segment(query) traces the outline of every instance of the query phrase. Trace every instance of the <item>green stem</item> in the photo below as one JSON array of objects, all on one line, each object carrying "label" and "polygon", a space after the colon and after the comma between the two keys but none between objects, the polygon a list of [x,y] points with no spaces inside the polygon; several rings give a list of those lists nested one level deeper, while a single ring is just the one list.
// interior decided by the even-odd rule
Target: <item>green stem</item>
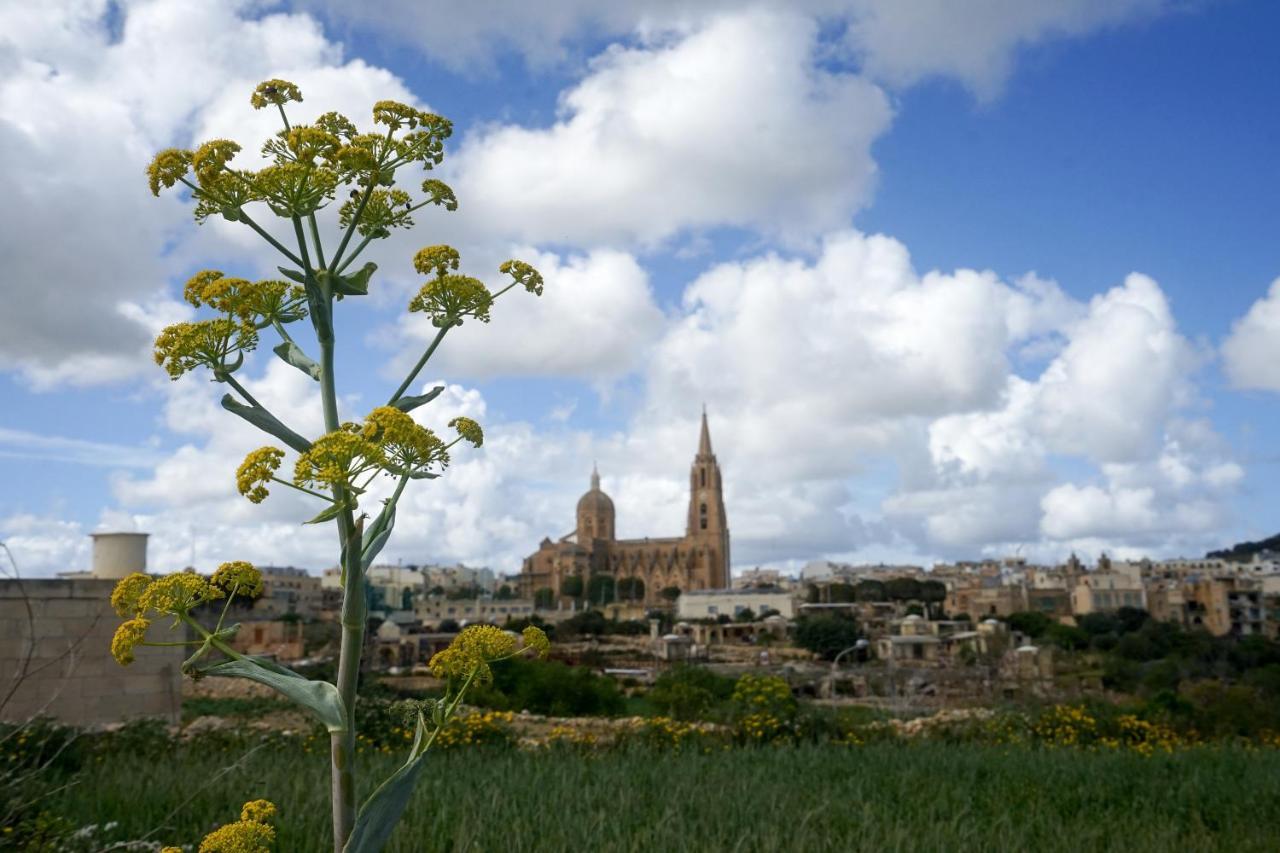
[{"label": "green stem", "polygon": [[321,269],[325,268],[325,260],[317,223],[314,213],[308,215],[308,219],[313,242],[315,246],[318,264]]},{"label": "green stem", "polygon": [[340,268],[335,271],[338,275],[347,269],[350,265],[360,254],[364,249],[374,238],[372,234],[363,238],[353,251],[351,255],[344,260]]},{"label": "green stem", "polygon": [[220,615],[214,631],[216,633],[221,630],[227,613],[240,584],[236,583],[228,596]]},{"label": "green stem", "polygon": [[269,479],[273,481],[294,489],[305,494],[316,497],[328,502],[332,502],[333,498],[331,496],[301,487],[291,482],[273,476]]},{"label": "green stem", "polygon": [[181,647],[197,645],[203,645],[204,640],[194,640],[192,641],[164,642],[159,642],[145,641],[138,644],[141,645],[159,647]]},{"label": "green stem", "polygon": [[238,392],[245,400],[250,405],[264,411],[269,411],[255,398],[230,374],[222,374],[222,380],[224,381]]},{"label": "green stem", "polygon": [[452,327],[451,323],[441,327],[429,347],[391,397],[387,405],[392,405],[402,397],[404,393],[416,378],[436,349],[447,332]]},{"label": "green stem", "polygon": [[283,122],[286,132],[292,129],[286,115],[282,104],[277,103],[276,105]]},{"label": "green stem", "polygon": [[284,246],[260,226],[241,208],[239,213],[240,219],[246,223],[269,243],[293,263],[299,266],[304,266],[304,261]]},{"label": "green stem", "polygon": [[369,200],[376,186],[376,175],[369,175],[369,183],[346,230],[335,254],[333,260],[334,267],[339,267],[343,255]]}]

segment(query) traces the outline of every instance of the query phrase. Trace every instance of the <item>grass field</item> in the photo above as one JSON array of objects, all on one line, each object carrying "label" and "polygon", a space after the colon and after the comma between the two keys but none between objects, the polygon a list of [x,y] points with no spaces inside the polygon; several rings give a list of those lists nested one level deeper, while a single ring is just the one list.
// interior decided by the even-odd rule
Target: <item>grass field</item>
[{"label": "grass field", "polygon": [[[507,750],[458,750],[438,754],[389,848],[394,851],[681,851],[972,850],[995,851],[1272,851],[1280,849],[1280,751],[1204,748],[1146,757],[1132,753],[923,743],[844,748],[831,745],[746,748],[701,753],[636,748],[593,754],[564,749],[535,753]],[[101,755],[77,774],[75,784],[48,800],[47,807],[81,825],[120,820],[125,837],[157,840],[190,845],[215,825],[234,819],[243,800],[269,798],[280,807],[280,851],[322,851],[328,834],[327,756],[265,745],[236,764],[239,752],[170,746],[162,752],[145,750]],[[396,763],[389,756],[368,755],[363,771],[385,775]]]}]

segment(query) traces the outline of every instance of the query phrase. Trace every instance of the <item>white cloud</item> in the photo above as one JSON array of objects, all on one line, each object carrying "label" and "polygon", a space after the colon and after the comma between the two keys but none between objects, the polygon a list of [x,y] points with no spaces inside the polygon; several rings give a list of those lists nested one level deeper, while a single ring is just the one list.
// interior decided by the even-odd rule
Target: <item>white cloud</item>
[{"label": "white cloud", "polygon": [[[997,94],[1012,70],[1018,51],[1055,38],[1078,37],[1103,28],[1154,17],[1174,5],[1170,0],[971,0],[961,3],[947,0],[761,0],[750,7],[807,16],[845,34],[844,42],[868,74],[902,87],[935,76],[958,79],[983,99]],[[497,54],[518,50],[536,65],[565,61],[576,54],[575,46],[591,39],[635,33],[686,31],[745,7],[739,0],[702,0],[695,4],[673,0],[631,0],[625,3],[601,3],[594,0],[546,0],[537,4],[508,0],[485,4],[450,3],[443,0],[392,0],[374,5],[325,0],[304,0],[300,5],[398,40],[460,71],[491,70]]]},{"label": "white cloud", "polygon": [[[501,376],[562,376],[607,382],[633,371],[664,325],[664,317],[656,305],[647,274],[632,255],[612,250],[599,250],[566,258],[522,247],[511,254],[535,265],[547,282],[543,295],[536,297],[517,287],[496,301],[488,324],[470,320],[449,333],[431,364],[448,375],[469,378]],[[422,314],[406,314],[399,322],[400,337],[408,341],[395,365],[397,376],[403,375],[439,331]]]},{"label": "white cloud", "polygon": [[1280,278],[1272,283],[1266,297],[1256,301],[1242,318],[1236,320],[1229,335],[1222,345],[1221,350],[1225,370],[1232,384],[1238,388],[1280,391]]},{"label": "white cloud", "polygon": [[824,71],[815,66],[817,27],[803,18],[754,10],[720,17],[680,39],[630,48],[614,45],[592,61],[589,74],[561,97],[559,121],[545,130],[512,125],[489,127],[466,138],[452,166],[459,195],[467,201],[459,215],[518,240],[578,245],[656,243],[684,229],[737,226],[794,239],[807,239],[820,230],[842,227],[868,199],[875,170],[869,147],[889,126],[892,112],[882,91],[855,75]]}]

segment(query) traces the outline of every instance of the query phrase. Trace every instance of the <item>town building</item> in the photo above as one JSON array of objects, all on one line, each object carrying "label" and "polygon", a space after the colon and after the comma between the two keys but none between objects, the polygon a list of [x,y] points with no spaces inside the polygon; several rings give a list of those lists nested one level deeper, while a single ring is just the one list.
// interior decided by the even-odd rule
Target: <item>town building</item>
[{"label": "town building", "polygon": [[504,599],[488,598],[456,600],[440,596],[426,596],[416,601],[414,611],[417,618],[424,624],[437,625],[446,620],[452,620],[460,624],[477,622],[503,624],[509,619],[529,618],[534,612],[534,601],[526,599]]},{"label": "town building", "polygon": [[275,619],[290,613],[306,619],[314,618],[323,606],[322,578],[310,574],[302,568],[266,566],[260,568],[263,580],[263,592],[253,605],[253,617]]},{"label": "town building", "polygon": [[591,590],[594,578],[605,578],[621,598],[652,604],[664,603],[663,590],[687,591],[729,588],[730,542],[720,466],[712,449],[707,419],[703,412],[698,448],[690,472],[690,494],[685,535],[676,537],[618,540],[615,531],[615,509],[612,499],[601,490],[598,471],[592,470],[590,490],[578,501],[576,529],[555,542],[545,537],[536,552],[525,559],[519,580],[521,597],[545,604],[570,601],[576,597],[565,593],[566,580],[579,577],[583,590]]},{"label": "town building", "polygon": [[731,590],[694,590],[683,592],[677,600],[677,617],[682,620],[715,619],[724,616],[735,619],[748,612],[759,618],[770,611],[789,620],[795,618],[795,600],[793,595],[787,592],[756,589],[735,589]]}]

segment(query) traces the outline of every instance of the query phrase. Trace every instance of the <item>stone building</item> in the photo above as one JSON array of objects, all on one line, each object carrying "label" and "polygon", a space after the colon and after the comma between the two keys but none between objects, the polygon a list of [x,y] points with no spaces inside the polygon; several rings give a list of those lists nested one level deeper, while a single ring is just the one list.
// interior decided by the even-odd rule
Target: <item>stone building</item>
[{"label": "stone building", "polygon": [[524,560],[519,580],[521,598],[536,600],[542,607],[556,601],[567,603],[571,598],[562,592],[567,578],[580,577],[585,591],[591,589],[592,578],[610,577],[619,597],[654,604],[665,601],[661,592],[669,587],[685,591],[729,588],[730,544],[721,471],[712,449],[706,415],[704,410],[698,447],[690,472],[690,494],[685,535],[676,537],[618,540],[615,534],[615,509],[612,499],[601,490],[599,474],[593,470],[590,490],[578,501],[576,530],[555,541],[545,537],[537,551]]}]

